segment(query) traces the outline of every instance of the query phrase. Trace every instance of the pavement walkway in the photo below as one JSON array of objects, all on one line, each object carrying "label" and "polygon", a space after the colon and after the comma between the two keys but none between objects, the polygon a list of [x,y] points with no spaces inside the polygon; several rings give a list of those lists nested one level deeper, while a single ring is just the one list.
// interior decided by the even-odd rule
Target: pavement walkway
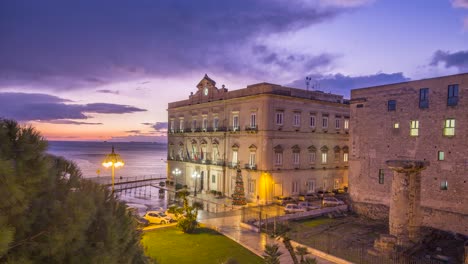
[{"label": "pavement walkway", "polygon": [[[290,255],[282,242],[282,241],[270,237],[264,233],[257,233],[243,228],[239,226],[241,218],[239,214],[235,216],[231,216],[205,219],[199,220],[204,224],[215,229],[219,232],[240,244],[254,253],[260,256],[264,255],[264,248],[266,244],[274,243],[278,244],[282,253],[280,260],[280,264],[292,264],[293,262]],[[327,264],[334,263],[314,255],[310,254],[309,257],[315,257],[318,264]]]}]

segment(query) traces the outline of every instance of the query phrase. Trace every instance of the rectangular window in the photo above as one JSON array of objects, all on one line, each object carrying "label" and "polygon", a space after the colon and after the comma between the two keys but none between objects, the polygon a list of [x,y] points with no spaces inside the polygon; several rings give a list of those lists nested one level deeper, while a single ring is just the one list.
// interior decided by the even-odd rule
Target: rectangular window
[{"label": "rectangular window", "polygon": [[293,120],[293,126],[297,126],[296,127],[300,126],[300,124],[301,114],[299,113],[294,113]]},{"label": "rectangular window", "polygon": [[255,166],[256,164],[256,153],[254,152],[250,152],[249,159],[249,164],[251,168]]},{"label": "rectangular window", "polygon": [[422,88],[421,90],[420,88],[419,101],[419,108],[423,109],[428,108],[429,108],[429,88]]},{"label": "rectangular window", "polygon": [[322,123],[322,127],[324,128],[328,128],[328,117],[323,117]]},{"label": "rectangular window", "polygon": [[455,119],[451,118],[450,119],[446,119],[445,121],[443,135],[446,136],[454,136],[455,134]]},{"label": "rectangular window", "polygon": [[452,84],[454,85],[449,85],[448,88],[447,105],[450,106],[456,106],[458,103],[458,84]]},{"label": "rectangular window", "polygon": [[204,131],[206,131],[208,124],[208,122],[207,118],[203,118],[202,127]]},{"label": "rectangular window", "polygon": [[306,184],[307,186],[307,191],[308,193],[312,193],[315,192],[315,181],[313,180],[308,180]]},{"label": "rectangular window", "polygon": [[348,162],[348,157],[349,159],[348,153],[343,153],[343,160],[344,162]]},{"label": "rectangular window", "polygon": [[276,153],[275,154],[275,165],[282,165],[283,161],[283,153],[279,152],[278,152]]},{"label": "rectangular window", "polygon": [[311,115],[310,118],[310,127],[315,128],[316,124],[316,119],[315,115]]},{"label": "rectangular window", "polygon": [[276,112],[276,125],[283,125],[283,112]]},{"label": "rectangular window", "polygon": [[340,129],[341,127],[341,120],[339,119],[335,119],[335,127],[336,129]]},{"label": "rectangular window", "polygon": [[233,130],[235,131],[239,130],[239,117],[238,115],[234,115],[233,118]]},{"label": "rectangular window", "polygon": [[445,155],[443,151],[438,151],[438,159],[439,161],[443,161],[445,159]]},{"label": "rectangular window", "polygon": [[322,152],[322,164],[326,164],[327,162],[327,153],[326,152]]},{"label": "rectangular window", "polygon": [[192,128],[191,126],[192,131],[195,131],[196,129],[197,121],[196,120],[192,120]]},{"label": "rectangular window", "polygon": [[293,164],[296,165],[300,164],[300,153],[295,152],[294,154],[293,152]]},{"label": "rectangular window", "polygon": [[174,132],[175,128],[175,122],[176,121],[172,120],[170,122],[170,131],[173,132]]},{"label": "rectangular window", "polygon": [[396,100],[388,100],[388,111],[396,111]]},{"label": "rectangular window", "polygon": [[446,180],[442,180],[444,181],[441,181],[440,189],[443,190],[448,190],[448,181]]},{"label": "rectangular window", "polygon": [[251,113],[250,123],[250,127],[252,128],[256,128],[257,124],[256,126],[256,113]]},{"label": "rectangular window", "polygon": [[399,127],[399,123],[394,123],[394,126],[392,126],[396,129],[400,128]]},{"label": "rectangular window", "polygon": [[347,130],[349,129],[349,119],[345,119],[344,122],[344,129]]},{"label": "rectangular window", "polygon": [[295,181],[293,182],[292,183],[292,193],[295,194],[299,193],[299,182]]},{"label": "rectangular window", "polygon": [[384,171],[383,169],[379,169],[379,176],[378,174],[379,178],[379,184],[384,184]]},{"label": "rectangular window", "polygon": [[179,122],[179,129],[182,133],[184,129],[184,119],[180,119]]},{"label": "rectangular window", "polygon": [[212,175],[212,183],[216,183],[216,175]]},{"label": "rectangular window", "polygon": [[213,129],[216,131],[218,129],[219,125],[219,119],[218,117],[214,117],[213,122]]},{"label": "rectangular window", "polygon": [[237,151],[233,151],[232,154],[232,162],[233,164],[237,164],[238,162],[238,153]]},{"label": "rectangular window", "polygon": [[418,136],[419,132],[418,133],[419,127],[419,121],[417,120],[411,120],[410,129],[410,136]]},{"label": "rectangular window", "polygon": [[313,164],[314,162],[315,164],[316,158],[316,152],[309,152],[309,163]]}]

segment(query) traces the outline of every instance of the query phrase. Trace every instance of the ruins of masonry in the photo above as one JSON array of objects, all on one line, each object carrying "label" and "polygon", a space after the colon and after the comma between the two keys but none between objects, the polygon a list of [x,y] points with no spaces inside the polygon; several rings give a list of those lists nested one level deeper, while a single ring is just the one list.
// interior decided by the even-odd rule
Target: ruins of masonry
[{"label": "ruins of masonry", "polygon": [[420,242],[420,233],[423,217],[420,206],[421,198],[421,171],[425,169],[430,163],[426,161],[408,160],[390,160],[385,163],[394,173],[391,188],[391,196],[389,218],[389,231],[390,235],[383,235],[374,242],[375,253],[387,254],[393,252],[398,249],[406,249]]}]

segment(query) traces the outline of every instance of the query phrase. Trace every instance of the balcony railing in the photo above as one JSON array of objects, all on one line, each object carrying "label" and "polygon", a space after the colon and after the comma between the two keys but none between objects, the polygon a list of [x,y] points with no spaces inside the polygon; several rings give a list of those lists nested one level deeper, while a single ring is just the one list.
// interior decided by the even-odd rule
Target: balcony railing
[{"label": "balcony railing", "polygon": [[240,164],[240,162],[229,162],[228,165],[229,168],[237,168]]},{"label": "balcony railing", "polygon": [[245,131],[253,132],[257,132],[258,130],[258,126],[256,125],[249,125],[245,127]]},{"label": "balcony railing", "polygon": [[253,170],[257,170],[257,168],[256,164],[252,164],[248,163],[250,164],[245,164],[244,167],[246,169]]},{"label": "balcony railing", "polygon": [[229,129],[229,131],[235,132],[240,131],[240,126],[230,126]]}]

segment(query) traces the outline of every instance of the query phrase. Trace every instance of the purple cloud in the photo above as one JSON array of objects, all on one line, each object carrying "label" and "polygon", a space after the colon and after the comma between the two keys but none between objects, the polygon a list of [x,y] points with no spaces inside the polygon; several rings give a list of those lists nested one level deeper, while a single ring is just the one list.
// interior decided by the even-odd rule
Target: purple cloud
[{"label": "purple cloud", "polygon": [[64,119],[62,120],[41,120],[40,122],[44,123],[59,124],[63,124],[80,125],[101,125],[104,123],[96,122],[88,122],[76,121]]},{"label": "purple cloud", "polygon": [[155,131],[160,132],[166,132],[168,128],[168,122],[161,122],[151,123],[148,122],[144,123],[140,123],[144,125],[151,126]]},{"label": "purple cloud", "polygon": [[101,90],[96,90],[96,92],[101,93],[110,94],[114,94],[119,95],[120,92],[117,90],[99,89]]},{"label": "purple cloud", "polygon": [[[379,73],[371,75],[355,76],[344,75],[339,73],[332,75],[323,75],[317,74],[309,75],[312,80],[310,83],[310,89],[314,89],[339,94],[343,94],[349,97],[349,93],[351,89],[361,88],[380,85],[409,81],[410,79],[404,76],[404,74],[400,72],[401,73]],[[305,77],[303,78],[286,85],[294,87],[306,88]]]},{"label": "purple cloud", "polygon": [[[84,113],[120,114],[132,113],[137,112],[146,111],[145,109],[141,109],[133,106],[114,104],[102,103],[82,104],[64,104],[71,101],[54,96],[45,94],[12,93],[7,92],[5,93],[0,93],[0,117],[15,119],[19,121],[31,121],[35,120],[44,122],[49,121],[53,123],[72,124],[78,124],[80,123],[65,119],[86,119],[91,118]],[[87,123],[81,122],[81,124],[91,124],[96,125],[99,123]]]},{"label": "purple cloud", "polygon": [[[343,1],[334,0],[332,5],[323,5],[322,1],[317,2],[256,0],[222,1],[200,0],[195,4],[189,1],[141,1],[109,0],[97,1],[85,0],[73,3],[53,0],[35,1],[16,0],[0,2],[0,16],[1,20],[0,35],[5,36],[0,43],[0,88],[10,86],[30,86],[53,89],[76,89],[84,87],[96,87],[113,82],[130,80],[147,77],[180,76],[197,70],[210,71],[222,71],[233,74],[254,75],[260,79],[274,74],[261,63],[252,63],[246,59],[250,54],[251,48],[262,36],[298,30],[333,18],[347,10],[368,2],[364,0]],[[293,62],[270,53],[270,59],[264,58],[264,64],[274,63],[282,69]],[[296,61],[307,61],[323,55],[315,54]]]},{"label": "purple cloud", "polygon": [[439,64],[439,63],[443,63],[444,64],[446,68],[454,67],[458,69],[460,72],[464,71],[468,71],[468,50],[455,52],[453,53],[446,51],[439,50],[434,53],[432,60],[430,64],[431,66],[435,66]]}]

